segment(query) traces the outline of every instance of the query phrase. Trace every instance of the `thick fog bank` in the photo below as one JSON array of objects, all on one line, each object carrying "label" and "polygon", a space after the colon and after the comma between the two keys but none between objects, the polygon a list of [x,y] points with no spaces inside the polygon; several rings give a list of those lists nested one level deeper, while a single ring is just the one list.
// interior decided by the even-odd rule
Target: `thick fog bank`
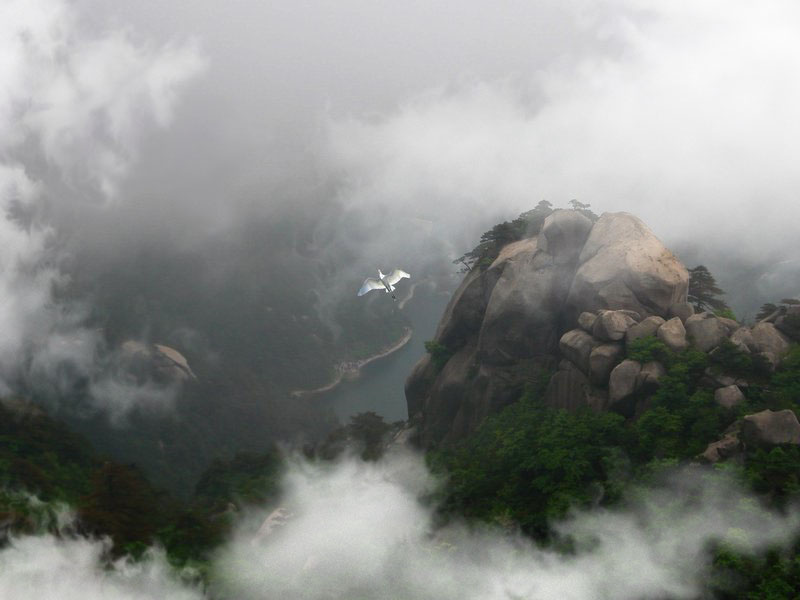
[{"label": "thick fog bank", "polygon": [[[651,487],[635,490],[620,509],[581,511],[554,525],[560,539],[573,541],[575,551],[566,555],[538,547],[510,532],[487,526],[471,528],[455,523],[438,530],[430,494],[438,485],[419,456],[396,451],[375,464],[348,457],[336,463],[314,463],[294,458],[283,481],[282,516],[262,527],[263,519],[275,506],[252,511],[212,562],[210,597],[233,598],[425,598],[570,599],[579,600],[659,598],[693,598],[701,594],[709,574],[711,545],[722,542],[739,551],[758,551],[788,544],[800,525],[793,510],[784,515],[768,512],[723,475],[699,468],[685,468]],[[184,583],[167,567],[160,552],[149,553],[138,564],[120,560],[104,567],[102,542],[45,536],[17,538],[0,551],[0,592],[15,598],[106,598],[110,600],[154,597],[182,599],[205,597],[195,585]]]}]

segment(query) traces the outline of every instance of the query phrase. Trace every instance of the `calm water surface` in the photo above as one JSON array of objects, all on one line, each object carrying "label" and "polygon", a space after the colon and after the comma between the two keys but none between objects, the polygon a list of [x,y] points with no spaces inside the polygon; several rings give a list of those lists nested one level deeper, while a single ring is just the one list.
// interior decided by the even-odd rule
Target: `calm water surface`
[{"label": "calm water surface", "polygon": [[375,361],[362,368],[360,378],[350,381],[344,381],[336,388],[330,392],[319,396],[319,400],[324,406],[332,408],[341,421],[346,422],[350,416],[367,411],[372,411],[382,416],[388,422],[407,419],[407,409],[404,392],[404,383],[414,365],[424,354],[424,342],[431,339],[450,297],[450,293],[436,292],[430,285],[420,284],[415,290],[414,296],[403,308],[413,327],[412,339],[401,349],[387,357]]}]

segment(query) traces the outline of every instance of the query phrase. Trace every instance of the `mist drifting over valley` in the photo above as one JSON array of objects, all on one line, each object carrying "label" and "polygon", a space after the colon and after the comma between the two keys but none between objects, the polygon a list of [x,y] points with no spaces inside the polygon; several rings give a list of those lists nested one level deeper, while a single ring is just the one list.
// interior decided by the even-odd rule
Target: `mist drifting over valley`
[{"label": "mist drifting over valley", "polygon": [[[791,477],[794,446],[719,468],[713,474],[657,451],[641,473],[615,451],[589,458],[620,479],[588,487],[581,506],[554,509],[537,540],[501,507],[477,525],[474,514],[456,516],[446,448],[426,457],[395,445],[375,463],[354,451],[324,461],[326,444],[375,435],[368,420],[335,431],[341,419],[308,390],[323,388],[353,365],[381,353],[415,328],[407,312],[384,296],[354,297],[364,277],[399,267],[411,273],[400,300],[451,294],[464,277],[452,260],[474,247],[483,232],[546,201],[562,209],[576,199],[596,213],[629,212],[640,218],[688,266],[709,266],[739,322],[753,322],[762,304],[800,296],[800,243],[797,236],[800,145],[800,7],[790,1],[654,1],[447,3],[198,1],[0,0],[0,395],[9,414],[18,410],[39,433],[45,414],[87,439],[98,455],[64,446],[51,459],[38,432],[27,437],[44,460],[0,456],[4,479],[30,472],[38,488],[0,493],[22,529],[3,535],[0,551],[0,596],[12,598],[609,598],[698,598],[725,560],[719,552],[792,557],[797,530],[791,484],[776,484],[750,464]],[[155,484],[141,495],[181,516],[181,524],[159,523],[142,543],[114,528],[102,489],[112,479],[137,488],[146,478]],[[756,408],[785,408],[796,401],[793,375],[765,375],[752,366],[755,383],[732,378]],[[210,527],[200,561],[175,553],[194,520]],[[279,506],[291,516],[266,536],[260,524]],[[93,474],[70,489],[64,459]],[[645,434],[656,438],[675,424],[666,417]],[[120,510],[141,513],[138,492]],[[376,428],[389,440],[406,426]],[[705,423],[690,433],[721,437]]]}]

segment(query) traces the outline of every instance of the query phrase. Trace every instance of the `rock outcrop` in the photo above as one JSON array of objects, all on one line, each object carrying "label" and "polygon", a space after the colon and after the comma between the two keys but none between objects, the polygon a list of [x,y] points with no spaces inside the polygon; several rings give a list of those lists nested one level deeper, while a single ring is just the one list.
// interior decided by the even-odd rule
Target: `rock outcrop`
[{"label": "rock outcrop", "polygon": [[[451,443],[470,433],[490,414],[517,400],[527,384],[536,382],[542,372],[552,373],[543,401],[549,406],[569,410],[585,408],[616,411],[633,418],[647,407],[645,397],[655,391],[666,373],[665,365],[653,360],[645,363],[625,359],[627,349],[642,338],[654,336],[673,352],[682,352],[691,347],[711,355],[724,350],[727,342],[776,369],[789,348],[791,326],[800,316],[790,307],[751,327],[705,312],[697,314],[687,300],[688,276],[686,269],[637,218],[625,213],[603,214],[594,224],[578,211],[556,211],[545,220],[539,235],[506,245],[489,267],[470,271],[449,303],[434,339],[449,350],[450,360],[440,369],[426,354],[405,383],[409,414],[424,447]],[[707,368],[699,383],[714,392],[716,403],[730,409],[743,402],[747,383],[715,368]],[[708,452],[719,459],[735,445],[729,440]]]},{"label": "rock outcrop", "polygon": [[608,213],[593,222],[578,211],[561,210],[547,217],[538,235],[506,245],[487,269],[476,268],[467,274],[446,309],[434,339],[453,354],[441,372],[427,356],[422,358],[407,381],[406,392],[410,418],[416,419],[421,443],[426,446],[452,442],[469,433],[489,414],[515,400],[526,385],[544,369],[553,371],[564,356],[575,368],[557,369],[547,396],[552,405],[573,408],[587,405],[602,407],[607,401],[607,377],[621,359],[628,330],[645,319],[645,331],[661,321],[646,320],[650,317],[668,318],[671,307],[685,303],[689,276],[685,268],[639,219],[626,213]]}]

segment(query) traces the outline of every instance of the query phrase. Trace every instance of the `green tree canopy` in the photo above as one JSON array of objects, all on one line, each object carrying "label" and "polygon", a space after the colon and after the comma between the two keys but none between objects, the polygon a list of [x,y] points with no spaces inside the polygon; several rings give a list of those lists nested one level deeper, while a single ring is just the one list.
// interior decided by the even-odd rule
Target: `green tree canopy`
[{"label": "green tree canopy", "polygon": [[689,277],[688,300],[698,311],[723,311],[730,308],[719,296],[724,295],[724,291],[718,287],[714,277],[704,265],[699,265],[689,270]]}]

